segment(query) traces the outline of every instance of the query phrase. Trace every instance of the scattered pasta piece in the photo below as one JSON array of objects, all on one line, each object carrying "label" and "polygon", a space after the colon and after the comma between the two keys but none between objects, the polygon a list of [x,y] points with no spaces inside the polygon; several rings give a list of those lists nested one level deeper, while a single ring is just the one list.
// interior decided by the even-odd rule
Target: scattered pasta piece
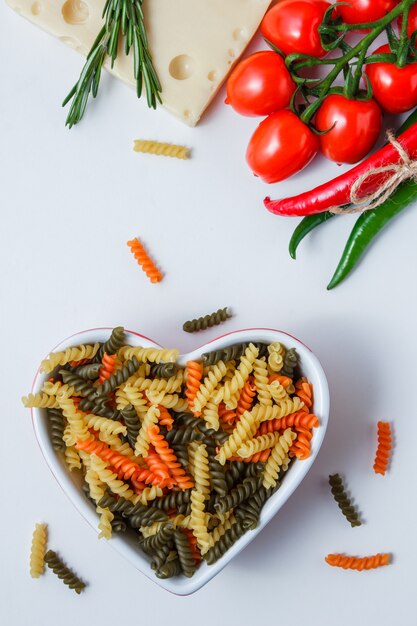
[{"label": "scattered pasta piece", "polygon": [[390,555],[387,553],[379,553],[375,555],[366,557],[359,557],[347,556],[340,554],[330,554],[324,559],[328,564],[335,567],[340,567],[344,569],[351,569],[359,571],[374,569],[383,566],[389,565]]},{"label": "scattered pasta piece", "polygon": [[329,482],[334,498],[346,519],[348,520],[352,527],[360,526],[361,524],[358,513],[352,505],[350,500],[347,495],[343,485],[342,479],[339,474],[329,475]]},{"label": "scattered pasta piece", "polygon": [[49,568],[53,571],[55,575],[63,581],[69,588],[74,590],[78,595],[82,592],[86,586],[84,582],[66,566],[56,552],[49,549],[45,556],[45,561]]},{"label": "scattered pasta piece", "polygon": [[192,333],[207,329],[220,324],[231,318],[232,316],[229,308],[225,307],[214,312],[198,318],[187,321],[183,324],[183,329],[185,332]]},{"label": "scattered pasta piece", "polygon": [[161,281],[163,276],[159,270],[149,256],[144,247],[137,237],[127,242],[127,244],[130,248],[133,255],[138,263],[141,267],[152,283],[157,283]]},{"label": "scattered pasta piece", "polygon": [[378,444],[373,468],[375,473],[383,475],[386,473],[390,460],[392,445],[391,427],[389,422],[379,421],[377,425],[378,431]]},{"label": "scattered pasta piece", "polygon": [[134,146],[133,148],[135,152],[146,153],[176,158],[178,159],[187,160],[190,155],[190,149],[184,146],[154,141],[144,140],[134,140]]},{"label": "scattered pasta piece", "polygon": [[30,560],[30,574],[32,578],[39,578],[44,573],[45,555],[47,539],[47,528],[46,524],[36,524],[33,534],[31,547]]}]

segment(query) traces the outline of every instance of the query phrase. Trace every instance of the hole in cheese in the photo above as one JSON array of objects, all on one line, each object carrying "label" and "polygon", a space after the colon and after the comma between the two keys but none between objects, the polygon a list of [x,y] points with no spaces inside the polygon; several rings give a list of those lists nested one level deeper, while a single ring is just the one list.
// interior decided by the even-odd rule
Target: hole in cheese
[{"label": "hole in cheese", "polygon": [[244,28],[236,28],[233,32],[233,39],[236,41],[246,41],[248,38],[248,34],[246,29]]},{"label": "hole in cheese", "polygon": [[40,2],[34,2],[31,6],[31,13],[36,16],[40,14],[42,8]]},{"label": "hole in cheese", "polygon": [[84,24],[88,20],[89,16],[89,9],[87,4],[81,0],[66,0],[62,7],[62,15],[64,20],[69,24],[77,25]]},{"label": "hole in cheese", "polygon": [[209,80],[214,82],[215,81],[218,79],[218,74],[216,70],[213,70],[209,72],[207,76]]},{"label": "hole in cheese", "polygon": [[187,79],[192,76],[195,70],[195,63],[193,58],[186,54],[182,54],[177,56],[172,59],[169,65],[169,72],[172,77],[177,80],[183,80]]}]

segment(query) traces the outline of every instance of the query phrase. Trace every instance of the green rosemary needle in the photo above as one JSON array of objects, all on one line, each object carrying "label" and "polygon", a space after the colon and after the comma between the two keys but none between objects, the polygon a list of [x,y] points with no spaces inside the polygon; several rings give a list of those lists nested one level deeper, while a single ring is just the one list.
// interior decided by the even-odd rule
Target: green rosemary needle
[{"label": "green rosemary needle", "polygon": [[103,18],[105,22],[91,48],[78,80],[65,99],[62,106],[72,100],[66,123],[70,128],[81,120],[84,114],[90,93],[94,98],[97,96],[103,64],[107,56],[111,59],[111,67],[113,67],[117,55],[120,38],[124,39],[124,48],[127,56],[133,46],[134,58],[134,77],[136,81],[137,96],[141,97],[143,84],[145,88],[148,106],[155,109],[160,101],[161,86],[153,64],[145,28],[142,7],[143,0],[107,0],[103,10]]}]

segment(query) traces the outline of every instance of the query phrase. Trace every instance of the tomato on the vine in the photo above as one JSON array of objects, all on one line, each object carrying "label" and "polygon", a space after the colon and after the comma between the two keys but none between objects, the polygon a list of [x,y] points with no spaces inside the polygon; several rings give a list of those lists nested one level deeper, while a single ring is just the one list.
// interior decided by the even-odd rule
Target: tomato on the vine
[{"label": "tomato on the vine", "polygon": [[331,6],[329,2],[322,0],[282,0],[267,12],[262,22],[261,28],[263,36],[277,47],[286,55],[294,53],[305,54],[320,58],[325,56],[327,52],[322,46],[318,29],[323,19],[326,10]]},{"label": "tomato on the vine", "polygon": [[337,7],[337,13],[346,24],[355,24],[373,22],[378,20],[394,9],[397,3],[395,0],[348,0],[348,4],[342,4]]},{"label": "tomato on the vine", "polygon": [[296,87],[282,57],[274,51],[262,51],[250,55],[236,66],[227,82],[227,94],[226,103],[231,105],[239,114],[251,116],[264,116],[288,106]]},{"label": "tomato on the vine", "polygon": [[319,145],[318,138],[305,123],[300,120],[294,113],[288,110],[281,110],[271,115],[261,122],[253,134],[248,146],[246,156],[247,161],[254,174],[268,183],[278,182],[300,171],[311,161],[318,151]]},{"label": "tomato on the vine", "polygon": [[315,124],[318,130],[327,132],[319,137],[321,151],[325,157],[335,162],[353,164],[365,157],[375,144],[380,134],[382,125],[382,113],[374,98],[366,101],[349,99],[340,94],[331,94],[325,98],[316,115]]},{"label": "tomato on the vine", "polygon": [[[411,109],[417,105],[417,63],[409,64],[401,68],[392,63],[382,62],[368,64],[366,67],[366,73],[368,77],[373,91],[373,95],[385,111],[395,114],[403,113]],[[386,53],[390,53],[390,46],[386,44],[375,50],[374,54]]]}]

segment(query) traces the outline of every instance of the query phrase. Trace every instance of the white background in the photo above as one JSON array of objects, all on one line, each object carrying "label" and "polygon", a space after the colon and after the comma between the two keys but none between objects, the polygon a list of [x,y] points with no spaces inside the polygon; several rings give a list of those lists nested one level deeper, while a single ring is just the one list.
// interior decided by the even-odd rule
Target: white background
[{"label": "white background", "polygon": [[[90,105],[84,122],[69,132],[64,126],[65,114],[59,104],[79,73],[82,58],[14,14],[3,2],[0,6],[0,234],[2,361],[2,432],[0,438],[2,470],[2,551],[0,615],[11,625],[150,623],[190,624],[286,622],[327,625],[359,623],[415,625],[415,569],[417,504],[415,498],[417,422],[414,395],[417,303],[415,285],[417,212],[410,208],[384,232],[350,280],[329,294],[326,290],[354,218],[336,218],[302,244],[297,262],[290,260],[286,247],[296,221],[272,216],[262,208],[263,195],[281,196],[303,190],[342,171],[335,165],[319,160],[305,173],[269,189],[249,173],[244,161],[245,146],[257,121],[239,117],[222,104],[222,92],[197,129],[189,129],[163,111],[149,112],[127,87],[104,75],[98,99]],[[123,324],[167,345],[186,351],[225,331],[252,326],[276,327],[296,335],[315,351],[328,375],[332,404],[329,430],[320,455],[305,481],[263,533],[213,581],[192,597],[173,597],[142,576],[89,528],[57,486],[36,444],[28,411],[20,404],[20,396],[29,391],[40,358],[60,340],[79,330],[95,326]],[[28,575],[28,556],[33,526],[36,521],[49,522],[50,542],[90,584],[79,598],[50,574],[35,582]],[[386,550],[394,555],[391,566],[362,574],[327,567],[323,557],[330,552],[364,555]],[[352,530],[331,500],[326,477],[335,470],[344,475],[366,523]],[[372,468],[378,418],[392,420],[396,442],[391,470],[385,478],[374,475]],[[134,154],[131,140],[141,137],[191,145],[194,157],[187,162]],[[162,284],[150,285],[131,257],[125,242],[134,235],[142,237],[166,274]],[[234,318],[222,327],[193,337],[182,332],[182,321],[226,305],[233,306]]]}]

